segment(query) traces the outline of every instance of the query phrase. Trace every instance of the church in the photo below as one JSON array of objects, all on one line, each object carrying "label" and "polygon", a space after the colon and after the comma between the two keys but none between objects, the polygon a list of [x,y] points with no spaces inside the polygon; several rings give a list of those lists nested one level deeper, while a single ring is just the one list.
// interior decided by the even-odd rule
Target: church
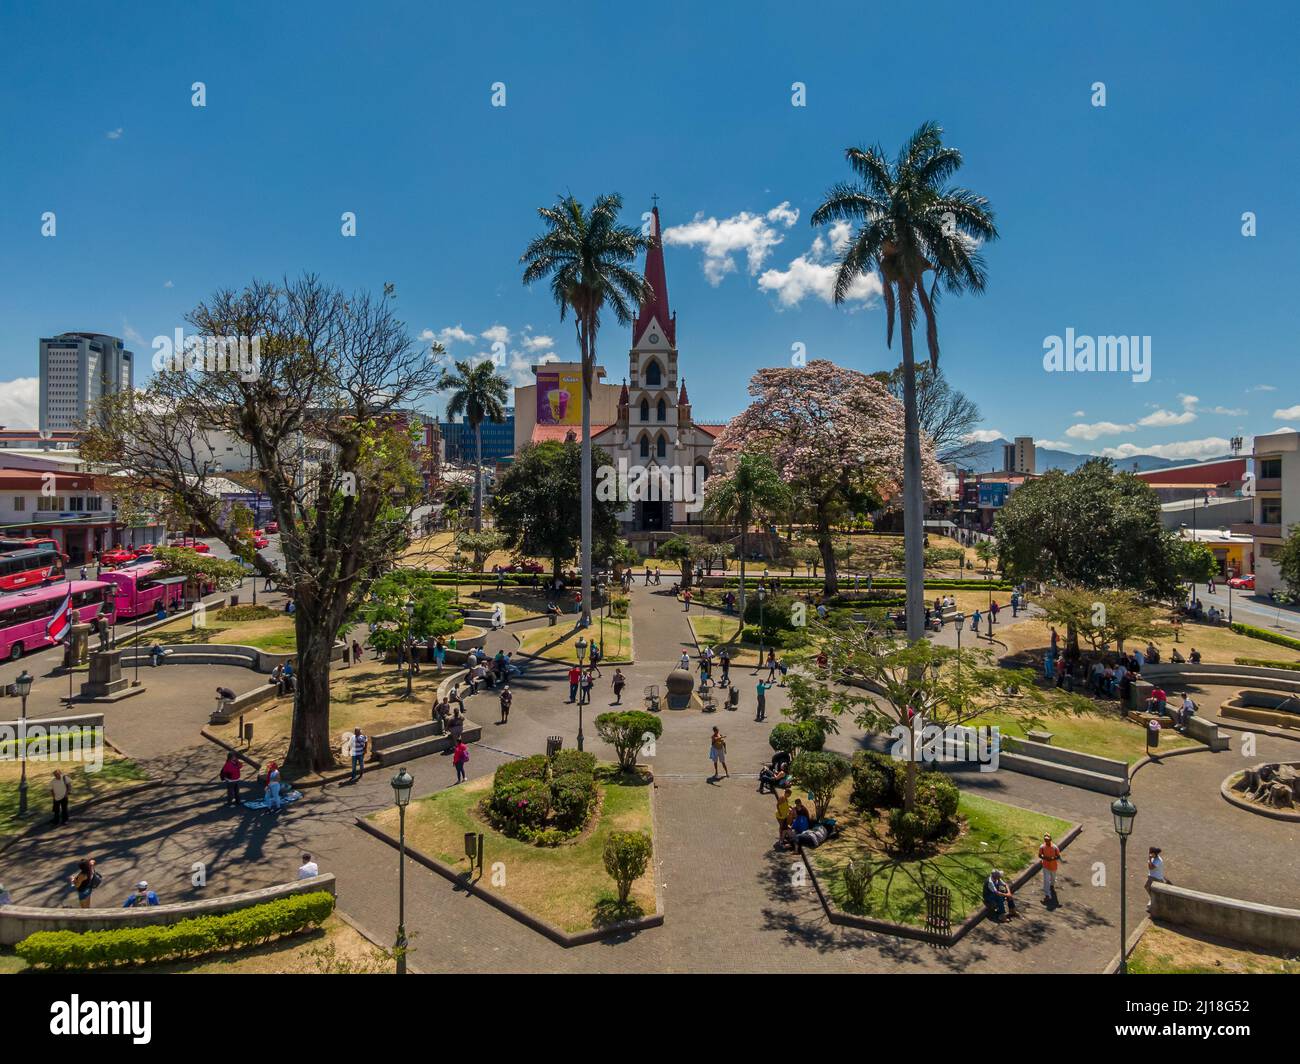
[{"label": "church", "polygon": [[[711,449],[724,424],[705,424],[694,421],[685,378],[680,372],[676,316],[670,306],[658,207],[652,209],[653,235],[646,257],[644,274],[653,291],[653,300],[641,306],[633,327],[627,374],[620,386],[606,383],[604,368],[596,366],[591,415],[592,442],[610,455],[620,488],[618,498],[625,503],[619,518],[630,542],[647,544],[660,534],[693,532],[705,523],[700,509],[702,484],[711,472]],[[581,439],[581,364],[552,362],[532,367],[538,383],[516,389],[515,450],[532,441]],[[602,478],[598,473],[595,489],[600,492]]]}]

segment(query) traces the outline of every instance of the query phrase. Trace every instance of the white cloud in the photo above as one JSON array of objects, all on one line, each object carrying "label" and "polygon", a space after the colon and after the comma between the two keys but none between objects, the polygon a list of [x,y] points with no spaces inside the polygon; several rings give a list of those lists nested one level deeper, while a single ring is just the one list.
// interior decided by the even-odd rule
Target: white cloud
[{"label": "white cloud", "polygon": [[1295,418],[1300,418],[1300,403],[1290,407],[1277,409],[1273,411],[1272,416],[1276,419],[1283,420],[1287,420]]},{"label": "white cloud", "polygon": [[1130,424],[1119,424],[1106,421],[1092,423],[1081,423],[1073,425],[1066,429],[1066,436],[1072,439],[1081,439],[1091,441],[1105,435],[1113,435],[1131,431],[1137,426]]},{"label": "white cloud", "polygon": [[1036,447],[1054,450],[1059,450],[1072,451],[1074,446],[1076,446],[1067,441],[1035,440]]},{"label": "white cloud", "polygon": [[504,326],[499,324],[495,324],[482,332],[480,335],[491,342],[496,343],[507,343],[510,339],[510,331]]},{"label": "white cloud", "polygon": [[1139,424],[1148,427],[1166,427],[1186,424],[1196,420],[1197,414],[1190,409],[1177,413],[1163,409],[1159,409],[1140,419]]},{"label": "white cloud", "polygon": [[521,341],[525,350],[534,351],[549,348],[554,345],[554,341],[552,337],[543,335],[537,335],[533,336],[525,336]]},{"label": "white cloud", "polygon": [[170,279],[164,282],[163,287],[169,289],[174,288],[174,282]]},{"label": "white cloud", "polygon": [[123,319],[123,334],[126,339],[138,345],[145,346],[149,345],[145,338],[130,323]]},{"label": "white cloud", "polygon": [[1260,384],[1247,389],[1246,392],[1248,394],[1252,392],[1272,392],[1278,390],[1275,386],[1268,384]]},{"label": "white cloud", "polygon": [[962,442],[967,443],[977,442],[982,443],[988,443],[1003,438],[1003,434],[1000,430],[990,429],[985,430],[978,430],[965,434],[962,438]]},{"label": "white cloud", "polygon": [[[436,334],[437,340],[445,346],[457,342],[473,342],[476,338],[473,334],[467,331],[459,323],[454,326],[445,327]],[[435,334],[430,330],[426,329],[421,335],[421,339],[433,339]]]},{"label": "white cloud", "polygon": [[1168,459],[1194,461],[1217,457],[1231,452],[1230,440],[1218,437],[1208,437],[1203,439],[1183,441],[1168,444],[1150,445],[1140,445],[1125,443],[1115,447],[1104,448],[1098,453],[1111,459],[1121,460],[1140,455],[1152,455]]},{"label": "white cloud", "polygon": [[11,428],[38,428],[39,377],[28,377],[0,383],[0,426]]},{"label": "white cloud", "polygon": [[1209,413],[1227,416],[1243,416],[1247,414],[1247,410],[1240,408],[1228,408],[1216,405],[1208,410]]},{"label": "white cloud", "polygon": [[107,139],[114,140],[121,139],[124,132],[122,126],[110,131],[107,131],[105,135]]},{"label": "white cloud", "polygon": [[1072,416],[1078,418],[1086,416],[1086,412],[1083,410],[1077,410],[1073,412]]},{"label": "white cloud", "polygon": [[710,284],[717,287],[727,275],[737,270],[735,255],[745,254],[749,275],[756,275],[773,248],[785,239],[780,227],[788,229],[796,223],[800,213],[786,201],[762,215],[743,211],[728,218],[706,217],[699,211],[689,223],[669,227],[663,231],[663,241],[667,245],[701,248],[704,256],[703,271]]},{"label": "white cloud", "polygon": [[[816,296],[828,304],[833,304],[835,282],[839,267],[832,253],[838,239],[841,246],[847,238],[847,224],[841,233],[838,226],[832,228],[829,236],[817,235],[808,252],[795,258],[785,270],[769,269],[758,278],[759,289],[774,293],[782,307],[795,307],[807,296]],[[879,297],[882,291],[880,279],[874,272],[856,278],[846,297],[847,301],[869,304]]]}]

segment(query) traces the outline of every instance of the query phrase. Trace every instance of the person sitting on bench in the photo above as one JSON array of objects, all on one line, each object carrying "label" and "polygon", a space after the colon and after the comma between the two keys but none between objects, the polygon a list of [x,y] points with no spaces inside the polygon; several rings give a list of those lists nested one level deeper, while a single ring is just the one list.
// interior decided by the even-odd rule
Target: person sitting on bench
[{"label": "person sitting on bench", "polygon": [[759,775],[759,793],[764,793],[769,787],[774,795],[778,787],[787,785],[788,779],[788,774],[791,757],[788,751],[778,751],[774,756],[770,764],[761,768]]},{"label": "person sitting on bench", "polygon": [[1186,660],[1182,654],[1175,648],[1171,652],[1171,663],[1178,664],[1183,664]]},{"label": "person sitting on bench", "polygon": [[1017,915],[1014,898],[1009,885],[1003,878],[1001,870],[994,868],[985,881],[983,888],[983,901],[994,922],[1002,923]]},{"label": "person sitting on bench", "polygon": [[1189,659],[1191,664],[1201,664],[1201,654],[1196,648],[1192,648]]}]

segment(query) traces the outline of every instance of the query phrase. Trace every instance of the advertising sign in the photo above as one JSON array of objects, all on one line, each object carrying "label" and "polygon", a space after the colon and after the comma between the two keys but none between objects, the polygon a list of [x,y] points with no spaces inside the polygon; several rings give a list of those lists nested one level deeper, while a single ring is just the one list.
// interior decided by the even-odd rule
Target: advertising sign
[{"label": "advertising sign", "polygon": [[582,399],[581,373],[577,370],[562,370],[539,368],[537,372],[537,398],[536,421],[537,425],[580,425],[582,421],[581,403]]}]

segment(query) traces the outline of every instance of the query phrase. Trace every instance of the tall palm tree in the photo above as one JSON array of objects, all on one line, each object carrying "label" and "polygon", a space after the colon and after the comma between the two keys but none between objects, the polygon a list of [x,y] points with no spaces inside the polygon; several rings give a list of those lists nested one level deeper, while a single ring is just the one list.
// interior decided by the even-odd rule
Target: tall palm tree
[{"label": "tall palm tree", "polygon": [[519,262],[525,265],[522,282],[527,286],[548,276],[562,322],[569,311],[573,312],[582,365],[583,385],[581,458],[581,549],[582,625],[591,624],[592,472],[591,414],[597,341],[602,309],[609,307],[621,325],[630,326],[637,308],[653,298],[652,287],[629,265],[651,242],[637,230],[617,223],[623,200],[616,193],[597,196],[589,212],[572,195],[537,211],[547,229],[527,246]]},{"label": "tall palm tree", "polygon": [[474,532],[482,531],[483,474],[482,463],[481,425],[486,420],[496,423],[505,422],[505,408],[509,401],[509,385],[506,379],[498,374],[493,361],[485,360],[475,364],[465,360],[456,360],[453,370],[444,370],[438,384],[439,390],[451,390],[452,394],[447,406],[448,420],[463,416],[474,432],[476,452],[476,470],[473,506]]},{"label": "tall palm tree", "polygon": [[740,525],[740,563],[739,612],[743,623],[746,599],[745,578],[748,528],[753,521],[785,512],[792,505],[792,492],[782,480],[770,458],[760,453],[742,452],[732,473],[719,480],[715,489],[706,495],[705,512],[711,520]]},{"label": "tall palm tree", "polygon": [[[842,220],[857,226],[842,254],[833,295],[841,303],[865,274],[879,272],[887,318],[887,345],[892,347],[895,316],[899,318],[903,354],[905,426],[904,453],[904,498],[907,637],[912,643],[924,638],[923,614],[924,544],[921,451],[917,405],[917,377],[913,347],[913,327],[923,314],[931,369],[937,368],[939,353],[936,308],[940,291],[982,293],[987,273],[977,247],[999,236],[987,200],[971,191],[945,184],[964,162],[959,151],[942,145],[942,129],[931,121],[920,126],[891,163],[880,147],[845,149],[846,160],[860,182],[834,185],[810,219],[815,226]],[[932,275],[927,292],[925,273]]]}]

